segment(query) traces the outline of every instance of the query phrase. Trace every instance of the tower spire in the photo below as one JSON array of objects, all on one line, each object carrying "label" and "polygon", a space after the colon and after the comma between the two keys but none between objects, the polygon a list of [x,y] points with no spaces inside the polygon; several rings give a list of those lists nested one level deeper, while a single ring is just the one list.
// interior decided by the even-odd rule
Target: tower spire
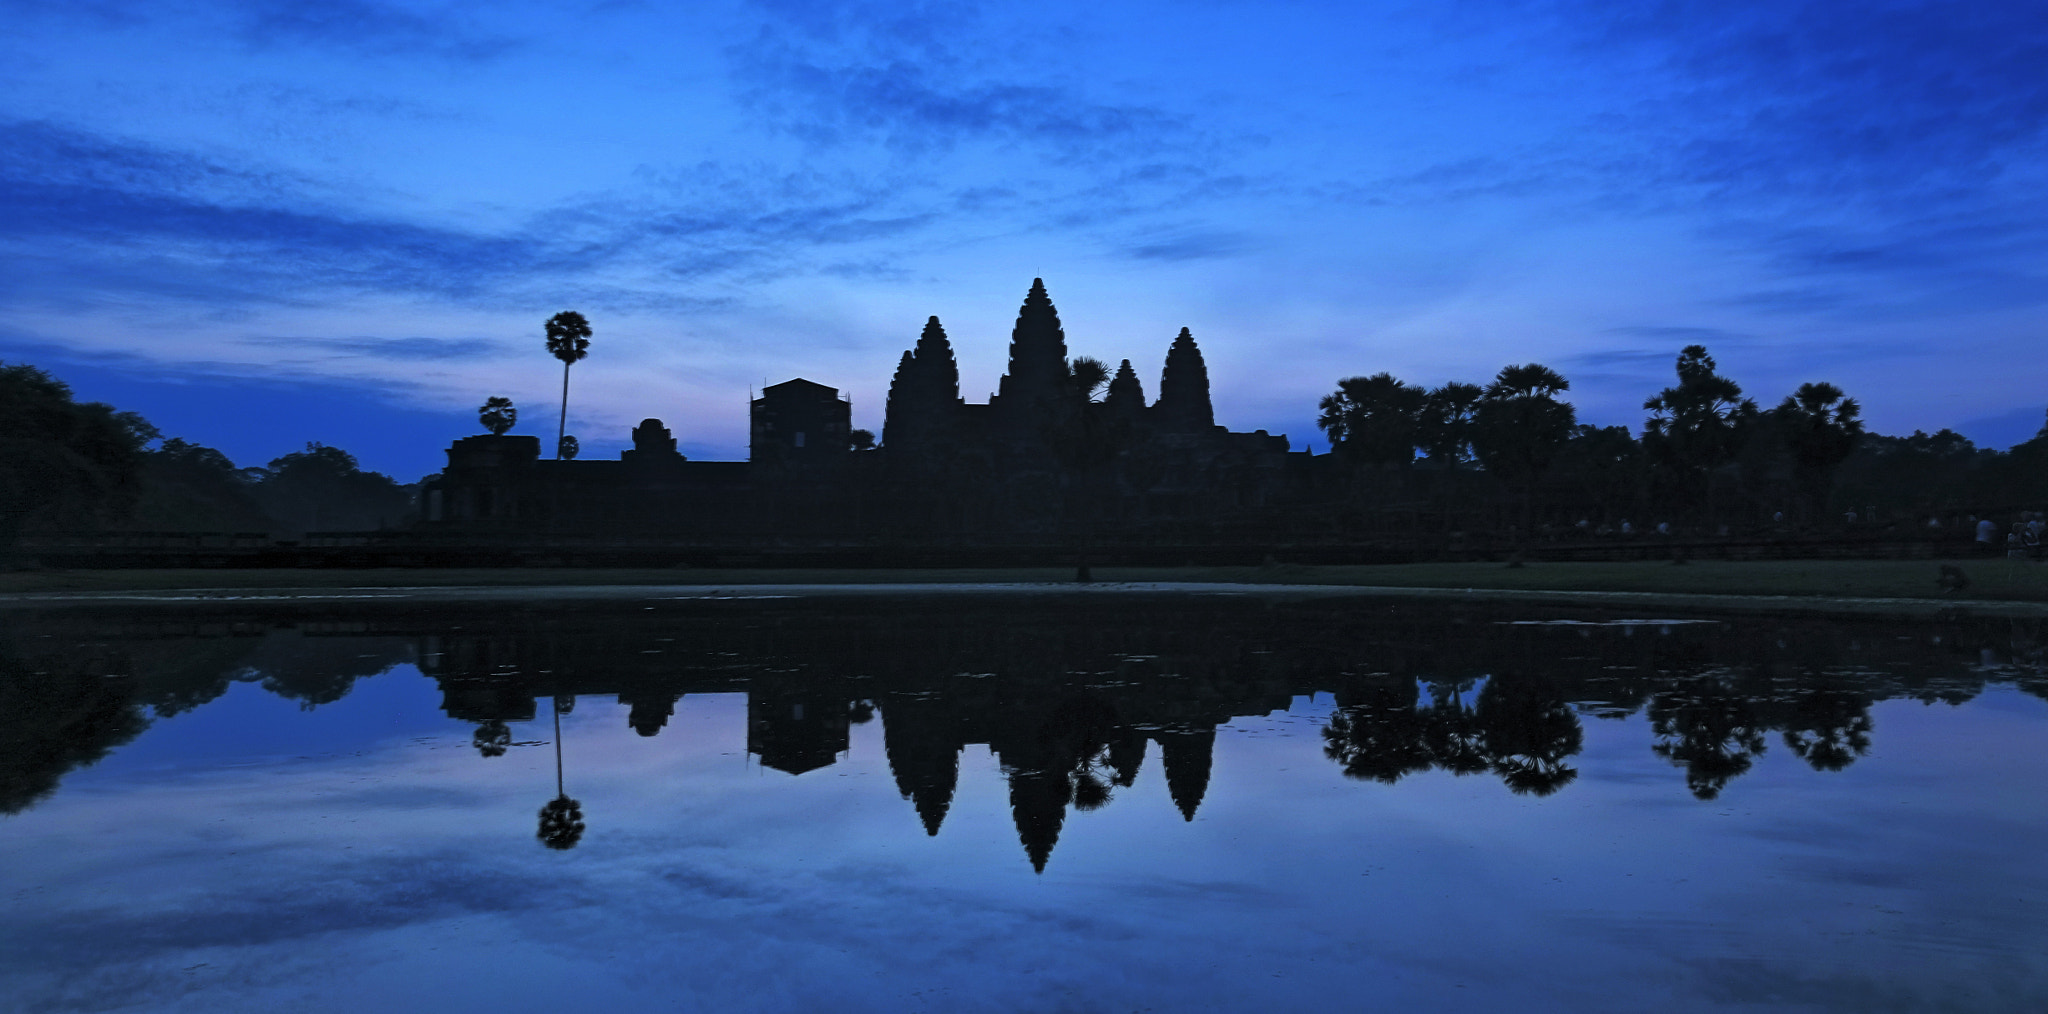
[{"label": "tower spire", "polygon": [[1184,327],[1173,342],[1167,354],[1160,387],[1160,396],[1154,407],[1162,418],[1182,429],[1207,430],[1214,426],[1213,410],[1210,399],[1208,374],[1203,356],[1188,328]]},{"label": "tower spire", "polygon": [[948,427],[954,423],[954,410],[960,404],[957,364],[948,338],[938,316],[930,316],[912,350],[904,352],[891,386],[885,416],[883,445],[891,450],[893,461],[910,461],[941,442]]},{"label": "tower spire", "polygon": [[998,397],[1007,402],[1029,404],[1057,399],[1066,370],[1067,349],[1058,315],[1041,278],[1035,278],[1021,306],[1013,332],[1009,352],[1008,370],[999,383]]},{"label": "tower spire", "polygon": [[1129,359],[1123,359],[1109,385],[1103,404],[1113,411],[1135,411],[1144,409],[1144,396],[1141,383],[1135,372]]}]

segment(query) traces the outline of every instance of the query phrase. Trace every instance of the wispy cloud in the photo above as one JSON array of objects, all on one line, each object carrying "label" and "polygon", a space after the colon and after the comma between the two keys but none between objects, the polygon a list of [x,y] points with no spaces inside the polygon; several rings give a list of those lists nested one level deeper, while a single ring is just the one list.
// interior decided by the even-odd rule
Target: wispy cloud
[{"label": "wispy cloud", "polygon": [[1242,253],[1251,246],[1250,237],[1238,232],[1196,229],[1158,235],[1144,239],[1127,248],[1128,256],[1141,260],[1174,261],[1202,260],[1230,257]]},{"label": "wispy cloud", "polygon": [[400,337],[388,338],[366,337],[336,338],[304,337],[268,337],[247,339],[250,343],[285,349],[332,352],[345,355],[388,360],[454,360],[480,358],[501,350],[501,343],[481,338],[446,339],[423,337]]},{"label": "wispy cloud", "polygon": [[1009,58],[973,6],[956,4],[877,5],[857,3],[768,3],[759,5],[772,23],[751,39],[728,50],[744,98],[752,107],[772,117],[777,128],[819,144],[878,140],[892,148],[919,153],[969,140],[1008,140],[1040,145],[1073,158],[1150,147],[1189,135],[1187,117],[1150,104],[1097,100],[1048,75],[1042,65],[1032,74]]},{"label": "wispy cloud", "polygon": [[[1675,325],[1629,325],[1608,328],[1603,332],[1607,334],[1672,342],[1698,343],[1713,342],[1727,343],[1748,339],[1748,334],[1710,327]],[[1618,355],[1662,355],[1662,353],[1614,353]]]},{"label": "wispy cloud", "polygon": [[937,212],[902,204],[881,185],[860,189],[802,184],[798,174],[764,174],[753,168],[699,167],[680,185],[639,193],[624,191],[537,211],[520,227],[498,235],[344,209],[318,196],[319,184],[293,176],[40,122],[0,123],[0,247],[17,257],[17,269],[0,282],[0,299],[66,305],[128,292],[216,306],[305,303],[341,293],[418,293],[458,303],[501,303],[509,293],[539,295],[563,288],[620,306],[669,305],[696,311],[730,304],[730,297],[676,293],[674,283],[730,276],[772,277],[848,259],[830,251],[899,237],[934,224]]}]

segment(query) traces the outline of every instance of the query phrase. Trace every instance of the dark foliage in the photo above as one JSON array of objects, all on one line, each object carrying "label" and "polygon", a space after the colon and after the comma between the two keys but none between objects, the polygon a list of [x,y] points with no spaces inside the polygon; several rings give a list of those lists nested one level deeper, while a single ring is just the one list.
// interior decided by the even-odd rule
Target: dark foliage
[{"label": "dark foliage", "polygon": [[343,450],[309,442],[305,450],[272,460],[255,490],[257,502],[287,532],[335,530],[355,531],[394,527],[407,521],[413,512],[413,489],[384,474],[361,470],[355,458]]},{"label": "dark foliage", "polygon": [[77,403],[67,385],[33,366],[0,364],[0,547],[24,532],[80,529],[123,520],[132,513],[140,497],[145,447],[159,435],[141,416],[100,403]]}]

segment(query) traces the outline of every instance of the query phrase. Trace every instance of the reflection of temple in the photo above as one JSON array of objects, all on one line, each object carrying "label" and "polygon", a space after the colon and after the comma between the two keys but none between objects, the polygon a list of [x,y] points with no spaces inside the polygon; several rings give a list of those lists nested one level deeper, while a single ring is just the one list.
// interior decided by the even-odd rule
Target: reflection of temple
[{"label": "reflection of temple", "polygon": [[1307,454],[1290,454],[1286,437],[1228,431],[1214,422],[1207,366],[1192,334],[1184,327],[1168,347],[1157,400],[1149,405],[1130,359],[1123,360],[1099,402],[1073,383],[1063,328],[1041,281],[1034,280],[1012,331],[1007,370],[986,405],[964,402],[951,343],[936,316],[902,358],[890,388],[880,450],[864,453],[852,447],[850,406],[834,388],[800,378],[767,387],[751,405],[748,462],[695,462],[677,453],[675,438],[659,419],[646,419],[632,432],[633,446],[617,461],[545,459],[537,436],[463,437],[448,449],[448,467],[424,486],[423,505],[429,529],[471,531],[812,536],[1041,533],[1085,524],[1104,532],[1257,518],[1306,488]]},{"label": "reflection of temple", "polygon": [[767,691],[748,694],[748,752],[757,756],[762,766],[797,775],[830,765],[849,747],[849,700],[817,694]]},{"label": "reflection of temple", "polygon": [[[529,607],[368,605],[347,621],[299,615],[37,618],[38,639],[0,643],[0,762],[0,813],[20,810],[50,792],[64,771],[91,761],[163,717],[206,704],[239,679],[316,708],[346,696],[352,682],[410,658],[437,683],[447,714],[476,724],[487,756],[515,740],[508,724],[535,721],[541,699],[616,698],[636,736],[676,735],[671,718],[684,694],[747,693],[746,748],[763,767],[814,778],[849,748],[850,725],[880,712],[882,746],[906,816],[936,835],[954,805],[963,750],[985,746],[1000,765],[1021,849],[1041,869],[1080,813],[1108,805],[1172,808],[1188,820],[1215,807],[1209,799],[1217,728],[1237,717],[1267,714],[1309,693],[1335,700],[1316,747],[1349,778],[1387,784],[1425,772],[1485,776],[1518,793],[1549,794],[1572,784],[1585,721],[1636,719],[1651,750],[1681,769],[1684,789],[1705,800],[1727,791],[1773,739],[1818,772],[1849,768],[1871,747],[1870,703],[1890,697],[1962,703],[1996,679],[2048,697],[2048,630],[2031,621],[1971,620],[1911,627],[1777,620],[1671,628],[1500,625],[1484,610],[1331,600],[1261,603],[1239,598],[1136,596],[969,597],[667,603],[622,613],[612,604]],[[1126,800],[1142,770],[1160,776]]]}]

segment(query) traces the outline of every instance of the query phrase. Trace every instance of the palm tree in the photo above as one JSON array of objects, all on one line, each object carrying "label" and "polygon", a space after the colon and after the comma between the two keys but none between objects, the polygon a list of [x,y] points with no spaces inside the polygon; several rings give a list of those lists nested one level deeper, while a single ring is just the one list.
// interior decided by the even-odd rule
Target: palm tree
[{"label": "palm tree", "polygon": [[560,422],[558,426],[558,459],[560,440],[566,433],[566,409],[569,381],[569,367],[586,356],[592,330],[586,319],[576,311],[562,311],[544,322],[547,352],[564,362],[564,380]]},{"label": "palm tree", "polygon": [[1460,382],[1452,382],[1427,391],[1419,418],[1419,445],[1433,463],[1449,468],[1468,462],[1472,455],[1471,439],[1477,407],[1485,391],[1477,385]]},{"label": "palm tree", "polygon": [[1089,544],[1093,542],[1095,526],[1113,485],[1112,465],[1130,441],[1128,419],[1112,419],[1103,404],[1092,400],[1109,382],[1112,373],[1104,362],[1092,357],[1076,357],[1067,364],[1067,397],[1046,432],[1048,445],[1065,472],[1066,491],[1060,500],[1069,526],[1073,526],[1078,513],[1084,529],[1078,536],[1076,581],[1092,580],[1087,560]]},{"label": "palm tree", "polygon": [[1455,490],[1460,479],[1459,473],[1474,457],[1472,442],[1478,405],[1485,392],[1479,385],[1461,382],[1451,382],[1427,391],[1417,418],[1417,444],[1436,471],[1434,481],[1443,509],[1442,525],[1446,532],[1453,528]]},{"label": "palm tree", "polygon": [[1864,430],[1858,403],[1833,385],[1826,383],[1806,383],[1778,406],[1774,415],[1793,457],[1801,491],[1807,502],[1810,513],[1818,513],[1825,505],[1835,471],[1850,454]]},{"label": "palm tree", "polygon": [[1532,520],[1534,487],[1573,432],[1576,420],[1574,407],[1556,398],[1571,387],[1567,379],[1547,366],[1533,363],[1504,367],[1483,392],[1474,409],[1473,449],[1488,471],[1500,478],[1504,485],[1521,493],[1524,530]]},{"label": "palm tree", "polygon": [[1362,464],[1406,466],[1414,461],[1419,435],[1419,418],[1424,409],[1428,391],[1408,385],[1386,372],[1367,377],[1352,377],[1339,380],[1337,392],[1324,397],[1319,404],[1320,414],[1317,425],[1326,432],[1334,450]]},{"label": "palm tree", "polygon": [[1077,357],[1069,364],[1069,379],[1074,391],[1082,401],[1093,401],[1096,393],[1109,383],[1111,372],[1104,361],[1091,357]]},{"label": "palm tree", "polygon": [[516,424],[518,412],[509,398],[494,396],[489,398],[479,410],[479,423],[493,435],[502,435]]},{"label": "palm tree", "polygon": [[1645,401],[1644,408],[1654,413],[1645,423],[1643,443],[1653,465],[1666,476],[1668,489],[1682,508],[1698,504],[1710,522],[1712,518],[1712,473],[1735,458],[1758,412],[1754,401],[1742,397],[1740,385],[1716,372],[1716,364],[1703,345],[1686,346],[1676,362],[1678,384]]}]

